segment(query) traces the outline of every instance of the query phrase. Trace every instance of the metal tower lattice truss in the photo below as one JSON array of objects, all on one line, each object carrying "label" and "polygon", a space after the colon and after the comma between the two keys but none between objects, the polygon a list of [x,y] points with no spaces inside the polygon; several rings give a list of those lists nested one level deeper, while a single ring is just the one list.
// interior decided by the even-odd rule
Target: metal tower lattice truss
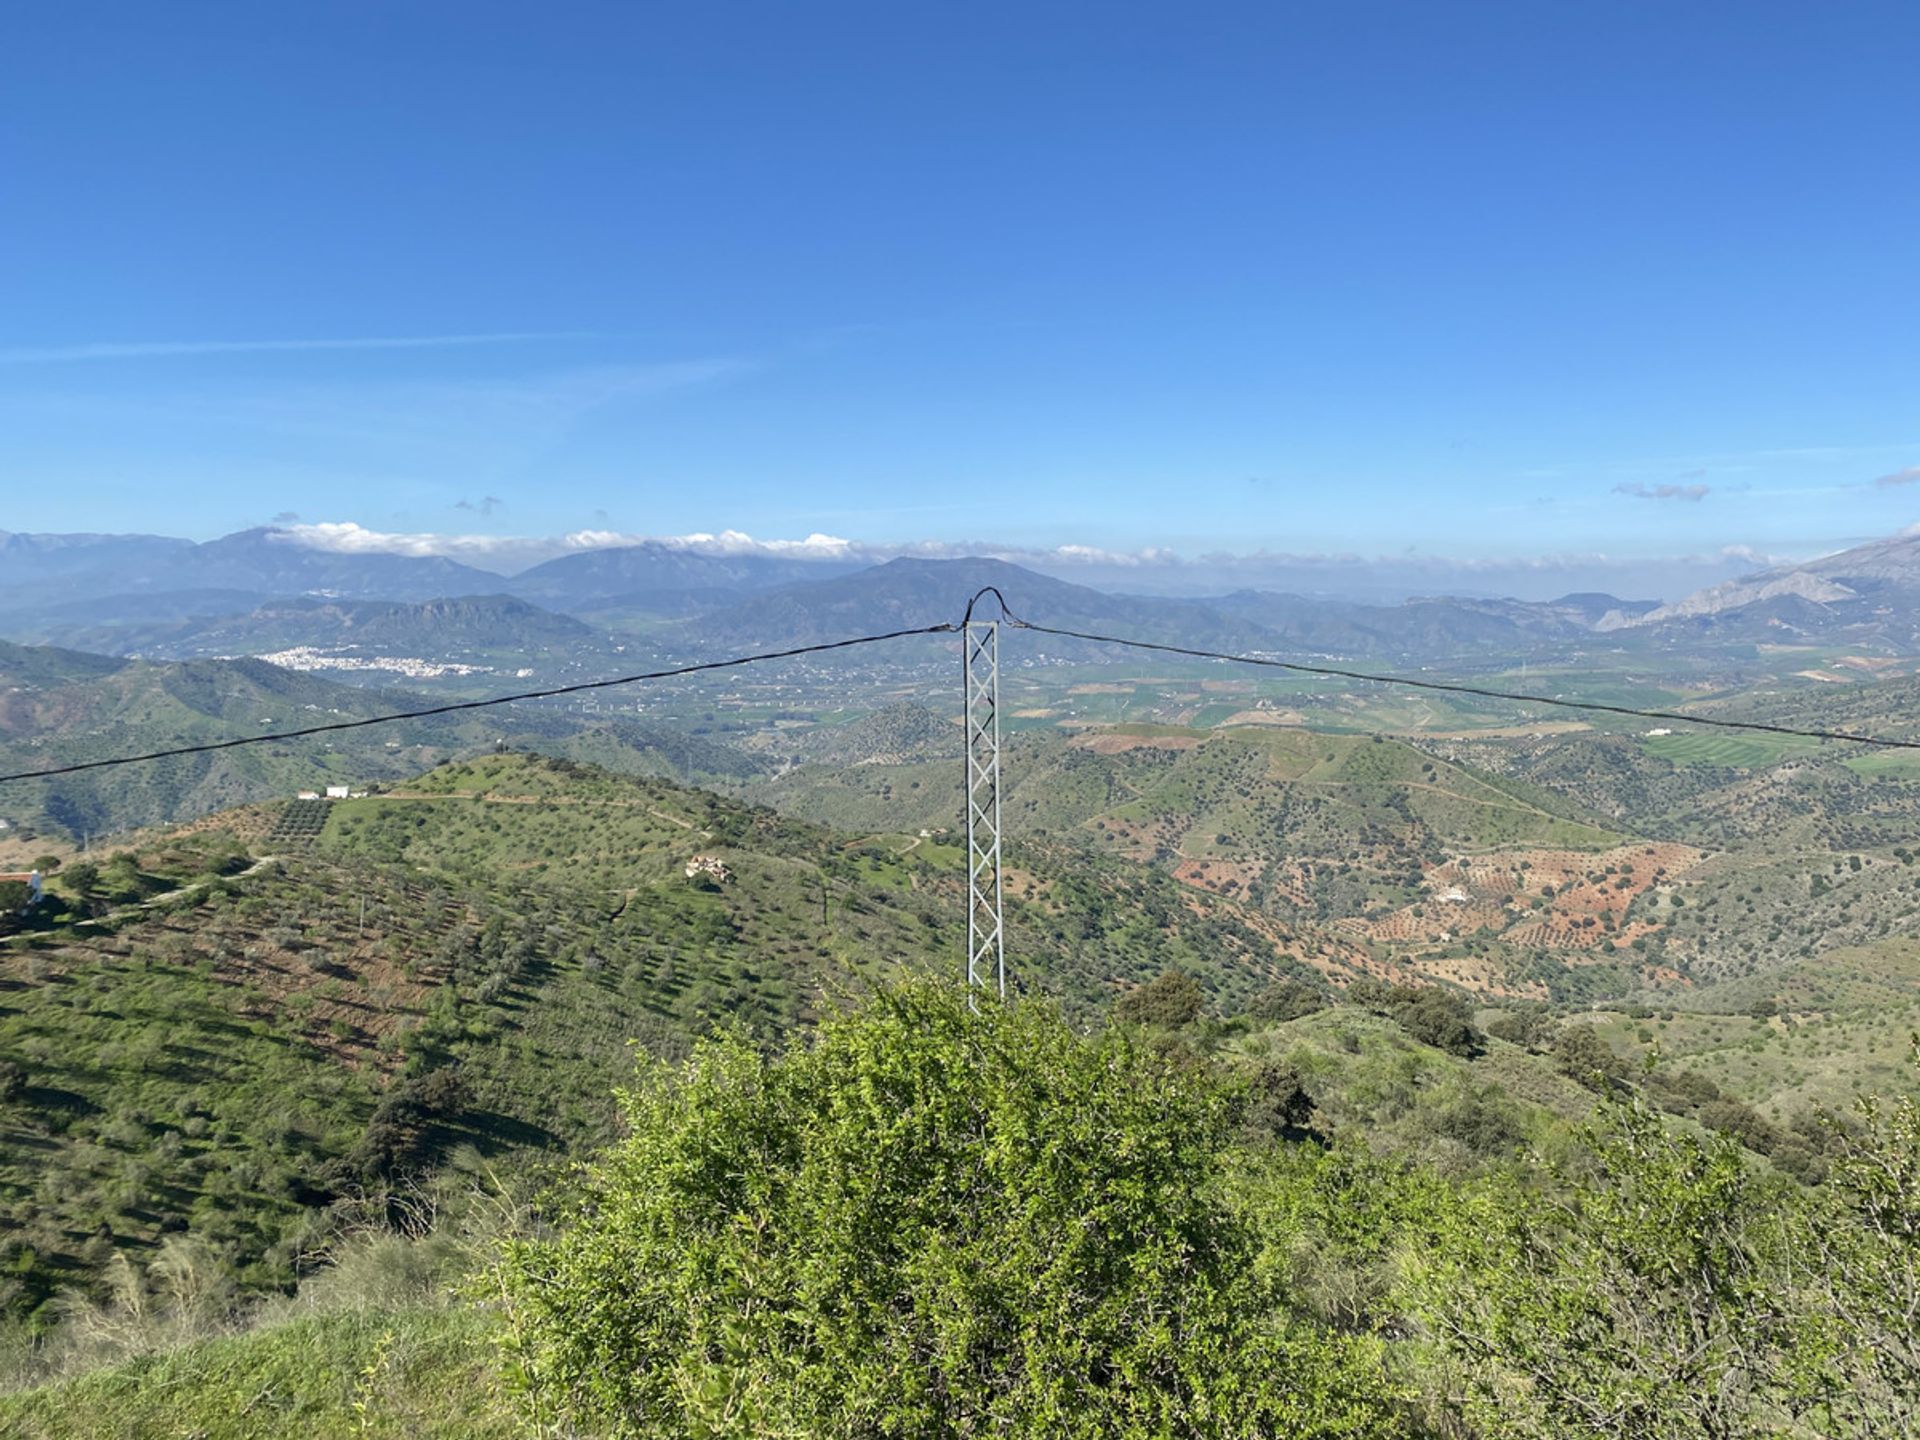
[{"label": "metal tower lattice truss", "polygon": [[1001,847],[998,621],[972,621],[971,607],[962,631],[965,674],[966,780],[965,792],[968,863],[968,925],[967,984],[970,997],[976,1000],[981,990],[991,987],[1003,999],[1006,993]]}]

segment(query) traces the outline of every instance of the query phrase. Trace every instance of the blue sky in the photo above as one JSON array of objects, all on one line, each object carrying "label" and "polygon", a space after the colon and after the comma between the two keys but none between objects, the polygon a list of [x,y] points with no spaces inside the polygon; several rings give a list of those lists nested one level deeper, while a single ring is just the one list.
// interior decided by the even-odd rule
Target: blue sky
[{"label": "blue sky", "polygon": [[1920,520],[1920,111],[1911,89],[1920,7],[1901,4],[734,4],[41,5],[11,18],[0,73],[0,529],[150,530],[206,537],[287,514],[386,534],[747,533],[1079,546],[1471,558],[1808,554]]}]

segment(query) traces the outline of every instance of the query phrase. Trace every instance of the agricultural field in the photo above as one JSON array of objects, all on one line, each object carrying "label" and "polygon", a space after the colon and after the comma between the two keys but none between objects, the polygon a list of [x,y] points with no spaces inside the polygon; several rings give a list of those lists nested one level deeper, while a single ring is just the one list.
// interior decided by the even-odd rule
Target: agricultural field
[{"label": "agricultural field", "polygon": [[[1662,757],[1647,747],[1667,742],[1585,732],[1419,743],[1256,725],[1210,730],[1159,723],[1088,728],[1065,738],[1022,734],[1007,747],[1008,831],[1081,846],[1158,867],[1192,888],[1250,906],[1321,942],[1303,947],[1329,975],[1404,971],[1487,993],[1586,1003],[1648,991],[1678,992],[1920,929],[1920,870],[1907,868],[1920,788],[1892,774],[1867,778],[1829,758],[1814,764],[1791,746],[1756,748],[1785,757],[1752,767]],[[957,760],[944,755],[844,766],[803,765],[744,792],[799,815],[876,829],[954,828],[959,807]]]},{"label": "agricultural field", "polygon": [[1821,742],[1785,737],[1686,729],[1682,727],[1673,734],[1643,737],[1641,744],[1648,753],[1678,765],[1701,765],[1727,769],[1751,769],[1775,764],[1789,756],[1810,754],[1822,749]]}]

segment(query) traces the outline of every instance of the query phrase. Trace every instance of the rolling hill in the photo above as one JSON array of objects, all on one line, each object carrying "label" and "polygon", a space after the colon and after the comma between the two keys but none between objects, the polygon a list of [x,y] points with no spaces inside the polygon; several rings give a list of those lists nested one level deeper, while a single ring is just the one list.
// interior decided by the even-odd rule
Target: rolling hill
[{"label": "rolling hill", "polygon": [[[776,1052],[829,1007],[903,972],[954,973],[962,945],[960,854],[940,835],[823,827],[698,790],[540,756],[503,753],[445,764],[359,799],[235,810],[55,875],[52,904],[0,948],[0,1303],[14,1321],[72,1313],[130,1263],[157,1277],[188,1255],[227,1305],[282,1293],[311,1275],[316,1255],[349,1256],[371,1194],[399,1206],[533,1185],[619,1126],[611,1097],[641,1050],[671,1059],[716,1026],[735,1026]],[[1578,1029],[1616,1058],[1654,1056],[1632,1081],[1687,1124],[1728,1126],[1796,1173],[1819,1174],[1807,1106],[1898,1084],[1891,1028],[1920,1008],[1915,952],[1871,945],[1747,994],[1738,975],[1670,989],[1666,1009],[1621,1007],[1564,1020],[1516,1009],[1513,1043],[1467,1033],[1443,1053],[1394,1018],[1397,990],[1351,987],[1344,1004],[1311,976],[1475,985],[1492,957],[1523,949],[1493,933],[1452,949],[1417,926],[1393,937],[1313,913],[1405,884],[1425,898],[1365,925],[1454,913],[1493,927],[1586,916],[1604,930],[1682,895],[1705,917],[1750,903],[1750,887],[1675,848],[1623,841],[1556,796],[1382,739],[1135,727],[1027,742],[1063,797],[1051,831],[1025,826],[1007,848],[1009,952],[1020,989],[1055,994],[1078,1026],[1096,1023],[1114,996],[1172,969],[1198,980],[1206,1013],[1164,1044],[1173,1063],[1275,1078],[1315,1127],[1295,1158],[1262,1137],[1252,1153],[1329,1167],[1329,1206],[1375,1174],[1460,1178],[1560,1153],[1596,1088],[1556,1045]],[[428,1261],[378,1250],[382,1296],[359,1311],[280,1310],[248,1341],[215,1340],[138,1366],[0,1400],[0,1417],[51,1435],[99,1424],[201,1423],[207,1397],[245,1388],[244,1404],[359,1420],[339,1433],[417,1433],[429,1413],[476,1433],[512,1433],[489,1389],[436,1409],[421,1387],[483,1384],[485,1331],[407,1279]],[[939,717],[908,711],[880,716],[843,752],[857,776],[899,770],[886,756],[943,747]],[[1331,826],[1367,838],[1355,861],[1300,858]],[[1265,834],[1285,839],[1258,876],[1239,871]],[[1909,869],[1872,861],[1830,888]],[[1249,1019],[1278,994],[1290,1018]]]},{"label": "rolling hill", "polygon": [[[303,740],[261,744],[49,779],[13,782],[0,793],[0,849],[29,847],[36,832],[69,840],[182,821],[222,808],[340,782],[360,786],[412,773],[451,756],[513,745],[591,760],[625,771],[692,780],[753,777],[765,766],[751,755],[686,732],[611,709],[587,712],[548,705],[521,705],[394,723]],[[416,693],[348,685],[252,659],[155,663],[0,642],[0,773],[41,770],[64,764],[419,709],[434,702]],[[546,615],[539,623],[576,623]]]},{"label": "rolling hill", "polygon": [[569,616],[555,614],[509,595],[494,594],[435,599],[420,603],[304,597],[272,602],[239,615],[225,614],[70,630],[67,640],[74,648],[168,660],[262,655],[296,649],[420,658],[439,663],[482,663],[513,668],[550,661],[555,656],[609,656],[615,651],[602,633]]},{"label": "rolling hill", "polygon": [[[689,624],[683,632],[714,648],[802,645],[849,636],[960,620],[969,596],[986,586],[997,586],[1015,613],[1049,625],[1209,647],[1256,648],[1272,643],[1272,636],[1255,626],[1221,614],[1202,602],[1166,598],[1117,596],[1048,577],[1010,563],[989,559],[933,560],[902,558],[837,578],[788,585],[710,613]],[[1044,650],[1050,654],[1085,654],[1087,646],[1044,636]],[[990,600],[983,614],[998,615]]]},{"label": "rolling hill", "polygon": [[[671,1057],[711,1026],[734,1023],[772,1044],[869,981],[906,969],[952,971],[964,945],[958,857],[947,845],[832,831],[679,786],[538,756],[500,755],[446,765],[362,799],[322,805],[318,832],[276,805],[234,812],[181,833],[149,836],[81,880],[56,875],[54,909],[0,950],[0,1043],[10,1120],[0,1131],[0,1234],[12,1278],[5,1302],[21,1315],[88,1277],[116,1247],[145,1251],[182,1227],[220,1249],[253,1288],[288,1284],[328,1205],[364,1183],[441,1162],[452,1153],[556,1155],[611,1133],[613,1088],[633,1064],[629,1041]],[[1280,975],[1303,974],[1275,925],[1143,867],[1068,849],[1021,848],[1009,918],[1023,984],[1054,992],[1082,1016],[1099,1012],[1115,989],[1180,965],[1231,1008]],[[717,877],[685,874],[693,855],[717,857]]]}]

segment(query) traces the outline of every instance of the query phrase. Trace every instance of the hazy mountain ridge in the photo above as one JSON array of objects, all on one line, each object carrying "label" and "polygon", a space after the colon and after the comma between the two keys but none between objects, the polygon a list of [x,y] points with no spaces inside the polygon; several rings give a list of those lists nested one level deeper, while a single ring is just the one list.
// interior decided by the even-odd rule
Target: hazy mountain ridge
[{"label": "hazy mountain ridge", "polygon": [[531,653],[549,645],[578,649],[609,649],[602,634],[584,623],[505,594],[436,598],[420,603],[304,597],[273,601],[237,616],[224,614],[154,626],[109,625],[74,631],[71,639],[80,647],[166,660],[268,653],[290,648],[381,647],[397,654],[444,657],[462,652],[489,652],[520,647]]},{"label": "hazy mountain ridge", "polygon": [[1545,602],[1442,596],[1413,597],[1397,605],[1375,605],[1244,590],[1208,603],[1261,626],[1292,645],[1334,655],[1432,656],[1496,652],[1532,652],[1544,647],[1584,644],[1609,628],[1601,622],[1609,615],[1639,613],[1657,602],[1625,601],[1605,594],[1586,594]]},{"label": "hazy mountain ridge", "polygon": [[1628,624],[1657,625],[1668,621],[1716,614],[1765,601],[1790,597],[1825,605],[1859,598],[1857,592],[1807,570],[1797,570],[1766,579],[1730,582],[1695,594],[1675,604],[1660,606]]},{"label": "hazy mountain ridge", "polygon": [[1783,567],[1705,589],[1636,617],[1620,617],[1611,629],[1655,628],[1673,631],[1677,625],[1728,630],[1747,624],[1758,634],[1783,628],[1811,639],[1828,638],[1886,642],[1906,647],[1920,642],[1920,536],[1903,535],[1869,543],[1798,565]]},{"label": "hazy mountain ridge", "polygon": [[57,600],[225,588],[264,596],[319,592],[358,598],[420,601],[450,594],[498,591],[499,577],[442,557],[332,551],[299,544],[291,532],[264,526],[201,543],[148,536],[77,537],[63,536],[12,536],[0,553],[0,611],[39,608]]},{"label": "hazy mountain ridge", "polygon": [[[1059,628],[1093,630],[1168,643],[1250,649],[1272,644],[1271,633],[1219,612],[1206,602],[1114,595],[1052,578],[1003,561],[989,559],[935,560],[903,558],[840,577],[785,586],[701,617],[682,632],[711,647],[778,643],[796,645],[961,620],[968,598],[987,586],[997,587],[1015,616]],[[1034,642],[1049,653],[1082,653],[1080,642],[1035,636]],[[987,596],[978,614],[982,618],[999,618],[1000,608]]]},{"label": "hazy mountain ridge", "polygon": [[[1589,596],[1547,603],[1430,596],[1388,606],[1246,590],[1211,599],[1117,594],[1056,578],[1006,561],[901,559],[876,565],[755,555],[712,555],[654,542],[562,556],[506,578],[431,557],[340,554],[303,547],[273,530],[256,530],[199,545],[97,536],[64,548],[48,536],[32,553],[86,558],[17,568],[0,553],[0,632],[20,640],[155,655],[264,652],[304,640],[269,642],[248,633],[256,625],[280,631],[289,599],[421,603],[446,597],[509,595],[551,611],[589,617],[608,626],[638,625],[706,652],[718,645],[803,644],[860,633],[956,619],[970,593],[994,583],[1041,622],[1208,648],[1401,658],[1548,648],[1606,632],[1591,608],[1633,618],[1652,604]],[[1085,647],[1060,641],[1054,652],[1085,656]]]},{"label": "hazy mountain ridge", "polygon": [[95,572],[107,565],[125,565],[140,557],[152,562],[173,562],[196,546],[193,541],[155,535],[78,533],[24,533],[0,531],[0,573],[10,583],[17,581],[37,581],[70,574]]},{"label": "hazy mountain ridge", "polygon": [[[1543,602],[1428,594],[1385,605],[1255,589],[1196,599],[1128,594],[1081,585],[1002,560],[901,558],[881,564],[762,553],[726,554],[655,541],[563,555],[506,578],[438,556],[351,552],[314,547],[293,531],[264,527],[200,543],[154,536],[0,535],[0,626],[15,639],[90,644],[121,651],[169,642],[150,628],[227,618],[234,652],[267,648],[244,639],[249,615],[300,598],[418,604],[450,597],[510,595],[546,610],[656,628],[703,651],[726,643],[808,643],[862,632],[955,620],[969,593],[995,583],[1042,623],[1111,630],[1200,648],[1289,650],[1336,656],[1426,660],[1508,653],[1529,656],[1564,648],[1745,644],[1773,640],[1920,645],[1920,537],[1894,537],[1802,565],[1767,571],[1664,602],[1583,591]],[[92,627],[125,627],[124,640]]]},{"label": "hazy mountain ridge", "polygon": [[645,609],[657,606],[669,613],[683,606],[687,593],[710,597],[714,603],[755,591],[811,579],[825,579],[860,568],[858,564],[756,555],[715,555],[655,542],[593,550],[558,557],[524,570],[499,587],[509,593],[561,610],[595,610],[623,606]]}]

